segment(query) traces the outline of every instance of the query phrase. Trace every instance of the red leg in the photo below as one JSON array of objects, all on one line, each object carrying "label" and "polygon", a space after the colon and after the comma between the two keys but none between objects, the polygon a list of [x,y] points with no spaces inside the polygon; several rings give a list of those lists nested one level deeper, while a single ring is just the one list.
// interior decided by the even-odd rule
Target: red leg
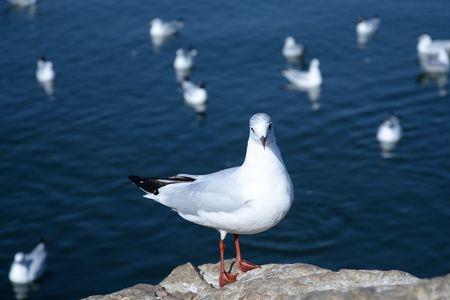
[{"label": "red leg", "polygon": [[235,275],[225,271],[224,262],[224,254],[225,248],[224,241],[221,239],[219,244],[220,248],[220,256],[221,260],[220,265],[219,286],[221,287],[225,286],[225,285],[236,281],[237,274]]},{"label": "red leg", "polygon": [[239,242],[239,235],[237,234],[233,234],[236,251],[236,261],[239,267],[239,268],[242,272],[246,272],[253,269],[258,268],[260,268],[260,266],[244,260],[245,259],[242,259]]}]

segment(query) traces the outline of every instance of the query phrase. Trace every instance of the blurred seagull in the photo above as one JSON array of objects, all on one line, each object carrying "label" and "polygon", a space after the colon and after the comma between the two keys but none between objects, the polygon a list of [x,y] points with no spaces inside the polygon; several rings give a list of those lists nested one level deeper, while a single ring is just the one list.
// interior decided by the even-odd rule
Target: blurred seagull
[{"label": "blurred seagull", "polygon": [[183,70],[187,70],[191,69],[194,65],[194,59],[197,54],[197,50],[193,48],[190,48],[188,52],[182,49],[178,49],[176,52],[176,57],[173,64],[174,68],[181,71]]},{"label": "blurred seagull", "polygon": [[194,105],[198,105],[206,103],[208,96],[206,89],[206,85],[204,82],[200,82],[198,86],[192,82],[188,79],[186,79],[181,83],[183,91],[183,96],[185,100],[188,104]]},{"label": "blurred seagull", "polygon": [[37,0],[6,0],[9,4],[14,6],[21,7],[32,6],[32,5],[36,4]]},{"label": "blurred seagull", "polygon": [[377,140],[382,144],[383,148],[388,148],[394,145],[401,139],[402,135],[402,129],[399,120],[392,112],[383,122],[379,127],[377,133]]},{"label": "blurred seagull", "polygon": [[431,37],[427,34],[423,34],[419,36],[418,40],[417,49],[419,57],[437,53],[441,50],[443,50],[447,52],[447,54],[450,54],[450,40],[432,40]]},{"label": "blurred seagull", "polygon": [[41,241],[30,253],[26,254],[19,252],[15,254],[14,259],[9,272],[9,279],[12,283],[19,284],[27,284],[33,282],[41,276],[45,270],[46,260],[47,255],[45,242]]},{"label": "blurred seagull", "polygon": [[322,83],[322,79],[321,72],[319,68],[319,59],[312,59],[308,71],[301,71],[291,68],[286,69],[282,73],[284,77],[297,86],[301,88],[311,88],[320,86]]},{"label": "blurred seagull", "polygon": [[285,42],[283,46],[282,53],[287,59],[295,59],[300,57],[304,54],[305,47],[301,45],[296,43],[295,39],[290,36],[285,39]]},{"label": "blurred seagull", "polygon": [[36,76],[37,80],[41,82],[48,82],[53,80],[55,76],[55,73],[53,69],[53,64],[44,57],[42,57],[37,61],[37,65]]},{"label": "blurred seagull", "polygon": [[175,21],[171,21],[165,22],[163,21],[159,18],[155,18],[150,21],[150,33],[152,37],[160,37],[158,38],[168,37],[175,34],[180,29],[183,27],[183,22],[179,20]]},{"label": "blurred seagull", "polygon": [[379,25],[381,21],[379,17],[375,16],[373,18],[367,19],[360,17],[360,18],[356,26],[356,31],[359,37],[360,36],[370,36],[374,34],[378,29]]},{"label": "blurred seagull", "polygon": [[132,182],[146,193],[145,197],[156,201],[174,210],[183,218],[191,222],[218,230],[220,234],[220,266],[219,283],[220,287],[235,281],[237,276],[225,271],[224,262],[225,238],[228,233],[233,233],[236,250],[236,262],[241,271],[245,272],[260,267],[244,260],[241,254],[239,242],[239,234],[255,234],[268,230],[280,222],[285,216],[289,210],[293,201],[293,186],[277,145],[270,116],[264,113],[259,113],[252,116],[249,122],[249,135],[245,160],[241,166],[227,169],[205,175],[194,175],[180,174],[166,179],[156,178],[143,178],[136,176],[128,177]]}]

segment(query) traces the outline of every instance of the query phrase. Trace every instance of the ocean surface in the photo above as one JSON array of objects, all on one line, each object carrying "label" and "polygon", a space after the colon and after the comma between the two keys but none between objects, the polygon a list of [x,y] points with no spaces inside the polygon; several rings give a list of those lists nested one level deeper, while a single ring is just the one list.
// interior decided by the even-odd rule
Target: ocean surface
[{"label": "ocean surface", "polygon": [[[175,266],[188,262],[199,264],[219,261],[218,232],[184,221],[168,208],[141,197],[143,193],[127,182],[127,175],[167,176],[179,173],[203,174],[238,165],[243,161],[248,133],[248,120],[254,112],[268,112],[272,117],[278,143],[295,188],[295,201],[287,217],[276,227],[261,234],[242,237],[241,243],[246,259],[260,264],[302,262],[336,270],[342,268],[399,269],[423,278],[450,273],[450,98],[444,77],[438,80],[422,74],[417,61],[416,42],[419,34],[428,33],[434,38],[450,38],[450,2],[446,1],[226,1],[101,1],[41,0],[33,9],[10,9],[4,0],[0,4],[0,204],[0,299],[15,299],[14,287],[8,282],[8,271],[15,252],[31,250],[41,236],[48,241],[48,263],[46,275],[28,291],[30,299],[72,299],[111,292],[139,283],[158,284]],[[324,81],[318,101],[312,103],[307,93],[292,89],[280,73],[288,64],[280,53],[286,35],[292,35],[309,49],[300,67],[306,68],[313,57],[319,58]],[[205,116],[198,116],[193,108],[184,104],[172,65],[176,49],[192,45],[198,49],[197,64],[191,75],[193,81],[206,81],[209,98]],[[375,137],[378,126],[391,110],[398,114],[404,130],[403,139],[389,155],[383,155]],[[149,36],[148,23],[155,15],[167,20],[182,17],[186,23],[180,34],[156,49]],[[57,75],[52,96],[34,78],[36,60],[42,54],[53,62]],[[357,46],[355,28],[358,17],[375,15],[382,19],[379,31],[364,47]],[[235,256],[232,244],[228,239],[227,258]]]}]

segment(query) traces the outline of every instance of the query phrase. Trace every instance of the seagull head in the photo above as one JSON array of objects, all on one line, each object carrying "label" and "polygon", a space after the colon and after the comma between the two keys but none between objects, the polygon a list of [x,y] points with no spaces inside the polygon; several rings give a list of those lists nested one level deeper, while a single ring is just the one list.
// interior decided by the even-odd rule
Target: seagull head
[{"label": "seagull head", "polygon": [[14,261],[18,263],[22,262],[24,258],[24,253],[20,252],[19,252],[17,253],[16,253],[14,257]]},{"label": "seagull head", "polygon": [[274,136],[272,123],[271,119],[269,115],[265,113],[257,113],[252,116],[249,122],[250,128],[249,138],[254,142],[262,145],[264,149],[270,144],[275,142],[275,138]]},{"label": "seagull head", "polygon": [[423,34],[419,36],[418,39],[419,44],[428,45],[432,42],[432,40],[430,36],[431,35],[425,34]]},{"label": "seagull head", "polygon": [[162,20],[159,18],[155,18],[150,21],[150,26],[158,25],[156,26],[158,26],[162,24]]}]

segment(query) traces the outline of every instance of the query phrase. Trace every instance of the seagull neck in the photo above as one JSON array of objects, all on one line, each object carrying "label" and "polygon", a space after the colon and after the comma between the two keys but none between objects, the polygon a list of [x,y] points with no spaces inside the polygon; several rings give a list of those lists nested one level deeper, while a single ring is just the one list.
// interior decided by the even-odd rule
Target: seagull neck
[{"label": "seagull neck", "polygon": [[267,143],[265,149],[261,144],[249,139],[245,158],[244,162],[242,166],[245,167],[251,167],[258,166],[258,168],[265,167],[273,167],[281,165],[285,166],[284,165],[280,152],[277,146],[275,141]]}]

